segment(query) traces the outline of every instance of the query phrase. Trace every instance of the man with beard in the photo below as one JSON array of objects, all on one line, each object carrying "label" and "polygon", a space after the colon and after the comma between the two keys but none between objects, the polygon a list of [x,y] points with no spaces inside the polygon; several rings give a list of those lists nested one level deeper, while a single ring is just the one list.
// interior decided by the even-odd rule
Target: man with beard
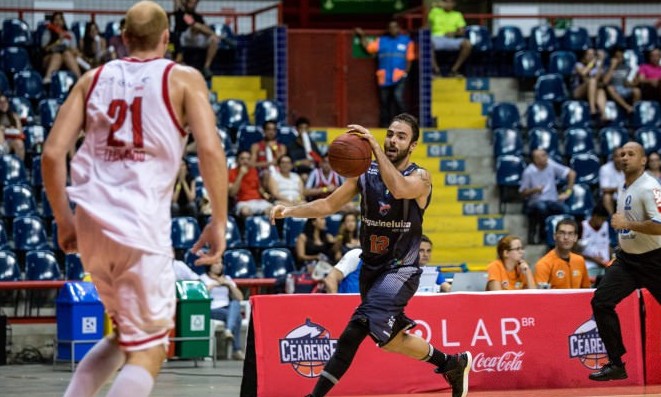
[{"label": "man with beard", "polygon": [[446,355],[418,336],[405,333],[416,324],[404,314],[405,307],[417,289],[422,271],[419,266],[419,248],[421,239],[423,214],[431,199],[431,179],[429,173],[410,161],[411,153],[417,145],[419,130],[417,120],[409,114],[401,114],[394,117],[388,128],[383,150],[369,130],[359,125],[349,125],[349,131],[368,141],[376,159],[361,177],[348,179],[328,197],[292,207],[277,205],[272,209],[271,219],[290,217],[314,218],[327,216],[337,211],[357,194],[361,193],[361,230],[360,235],[363,265],[360,275],[361,302],[339,339],[336,350],[324,369],[310,397],[324,397],[348,369],[360,345],[368,335],[385,350],[428,362],[437,367],[436,372],[442,374],[451,385],[453,397],[465,397],[468,390],[468,379],[472,358],[469,352],[453,355]]},{"label": "man with beard", "polygon": [[608,353],[609,361],[600,370],[589,375],[590,380],[602,381],[626,379],[627,375],[622,358],[626,351],[622,339],[622,335],[618,317],[615,311],[616,305],[638,288],[647,288],[657,301],[661,302],[661,185],[654,177],[645,172],[646,158],[643,146],[634,142],[629,142],[623,146],[620,154],[622,169],[625,175],[625,184],[620,187],[616,213],[611,218],[611,226],[617,230],[620,248],[612,265],[608,268],[596,291],[591,303],[600,336]]}]

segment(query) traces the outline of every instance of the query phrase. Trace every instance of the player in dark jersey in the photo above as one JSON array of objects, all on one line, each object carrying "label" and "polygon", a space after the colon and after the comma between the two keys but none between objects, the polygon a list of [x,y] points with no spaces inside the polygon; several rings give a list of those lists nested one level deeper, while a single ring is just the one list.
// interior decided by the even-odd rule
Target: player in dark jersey
[{"label": "player in dark jersey", "polygon": [[418,288],[421,271],[418,264],[418,252],[420,243],[423,214],[431,198],[431,180],[428,172],[410,161],[410,155],[417,144],[419,129],[416,118],[408,114],[400,114],[393,119],[388,129],[383,149],[368,130],[358,125],[349,125],[350,130],[369,142],[376,159],[365,173],[357,178],[350,178],[326,198],[291,207],[276,205],[271,212],[271,219],[290,217],[316,218],[326,216],[338,211],[357,194],[361,193],[361,241],[363,265],[360,275],[361,302],[339,339],[337,349],[325,367],[310,397],[324,397],[347,370],[362,341],[369,335],[383,349],[436,365],[436,373],[442,373],[452,388],[452,397],[465,397],[468,390],[468,380],[472,359],[470,352],[453,355],[445,355],[420,337],[405,333],[416,324],[403,313],[405,307]]}]

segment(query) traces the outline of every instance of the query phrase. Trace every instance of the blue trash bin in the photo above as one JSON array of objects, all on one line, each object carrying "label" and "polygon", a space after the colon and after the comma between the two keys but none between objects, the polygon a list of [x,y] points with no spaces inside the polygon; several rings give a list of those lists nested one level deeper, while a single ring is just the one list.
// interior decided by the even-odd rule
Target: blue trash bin
[{"label": "blue trash bin", "polygon": [[94,345],[97,341],[103,338],[104,326],[104,308],[94,284],[90,282],[69,282],[64,284],[56,300],[57,336],[57,360],[66,360],[80,361],[84,356]]}]

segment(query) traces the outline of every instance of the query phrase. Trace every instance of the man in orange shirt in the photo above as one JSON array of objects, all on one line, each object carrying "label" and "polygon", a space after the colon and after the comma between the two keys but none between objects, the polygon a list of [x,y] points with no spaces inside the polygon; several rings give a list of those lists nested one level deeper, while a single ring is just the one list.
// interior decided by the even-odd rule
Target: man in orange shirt
[{"label": "man in orange shirt", "polygon": [[531,270],[528,264],[524,259],[524,249],[522,241],[518,236],[509,235],[502,238],[497,245],[497,253],[499,259],[490,263],[487,268],[488,276],[487,291],[506,290],[533,289],[537,287]]},{"label": "man in orange shirt", "polygon": [[578,239],[578,226],[575,220],[568,218],[558,222],[554,236],[556,247],[539,260],[535,267],[535,280],[538,286],[548,286],[553,289],[590,288],[591,285],[584,258],[571,252]]}]

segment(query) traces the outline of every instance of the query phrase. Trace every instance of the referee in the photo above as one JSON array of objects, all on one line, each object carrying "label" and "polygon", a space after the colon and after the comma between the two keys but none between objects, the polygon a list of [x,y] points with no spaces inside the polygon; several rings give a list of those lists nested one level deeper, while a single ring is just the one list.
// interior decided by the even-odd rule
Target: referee
[{"label": "referee", "polygon": [[620,153],[625,180],[625,185],[619,188],[617,210],[611,220],[612,227],[618,231],[620,249],[613,264],[607,269],[604,277],[597,289],[591,303],[599,332],[610,359],[600,370],[589,375],[590,380],[602,381],[626,379],[627,375],[622,358],[626,350],[623,344],[619,320],[615,310],[617,304],[638,288],[646,287],[659,303],[661,300],[661,186],[657,180],[645,172],[646,158],[643,147],[634,141],[624,145]]}]

